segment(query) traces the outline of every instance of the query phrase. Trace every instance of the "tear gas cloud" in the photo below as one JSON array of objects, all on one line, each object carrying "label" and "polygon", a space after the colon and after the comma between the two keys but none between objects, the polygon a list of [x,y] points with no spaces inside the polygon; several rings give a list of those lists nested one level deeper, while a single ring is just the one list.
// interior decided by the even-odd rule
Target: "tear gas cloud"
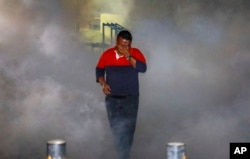
[{"label": "tear gas cloud", "polygon": [[[127,5],[118,0],[115,7],[108,3],[103,6],[116,12],[114,8],[121,12],[134,36],[133,45],[140,48],[144,52],[148,62],[148,71],[140,76],[140,85],[141,95],[136,134],[131,158],[153,158],[160,159],[165,158],[165,146],[167,142],[178,141],[186,143],[188,158],[202,158],[206,159],[215,158],[229,158],[229,142],[248,142],[249,106],[249,50],[249,19],[246,8],[250,5],[240,5],[244,1],[233,2],[236,4],[222,3],[216,4],[212,2],[204,8],[204,2],[186,3],[167,1],[134,1]],[[30,157],[45,158],[46,142],[51,139],[58,138],[66,139],[67,145],[67,154],[68,158],[84,159],[109,158],[115,155],[112,139],[107,121],[103,97],[99,85],[95,83],[95,66],[100,54],[93,53],[84,43],[79,41],[78,34],[71,27],[71,23],[66,12],[58,1],[46,0],[40,2],[28,0],[15,1],[0,0],[0,29],[1,33],[0,42],[0,91],[1,144],[0,158],[26,158]],[[99,8],[104,4],[100,1],[94,1]],[[145,7],[152,12],[146,12]],[[164,10],[165,5],[168,10]]]},{"label": "tear gas cloud", "polygon": [[69,27],[68,20],[64,16],[59,3],[55,1],[29,1],[1,1],[0,29],[3,34],[1,37],[0,85],[1,89],[0,97],[1,101],[1,133],[0,137],[2,141],[0,154],[1,158],[25,158],[29,157],[42,158],[46,158],[46,142],[51,139],[60,138],[65,139],[68,143],[67,151],[69,158],[100,158],[105,147],[109,147],[109,141],[108,126],[106,126],[103,102],[98,96],[102,96],[96,83],[93,71],[97,60],[96,56],[86,49],[83,43],[80,43],[76,33]]}]

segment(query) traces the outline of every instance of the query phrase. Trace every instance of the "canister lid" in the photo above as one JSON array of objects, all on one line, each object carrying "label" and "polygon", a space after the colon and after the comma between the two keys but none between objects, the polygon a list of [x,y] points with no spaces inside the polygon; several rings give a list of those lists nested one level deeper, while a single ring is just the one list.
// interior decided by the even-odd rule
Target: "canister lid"
[{"label": "canister lid", "polygon": [[181,142],[171,142],[166,145],[170,146],[184,146],[185,144]]},{"label": "canister lid", "polygon": [[62,144],[66,143],[64,140],[60,139],[53,139],[55,140],[51,140],[46,143],[50,144]]}]

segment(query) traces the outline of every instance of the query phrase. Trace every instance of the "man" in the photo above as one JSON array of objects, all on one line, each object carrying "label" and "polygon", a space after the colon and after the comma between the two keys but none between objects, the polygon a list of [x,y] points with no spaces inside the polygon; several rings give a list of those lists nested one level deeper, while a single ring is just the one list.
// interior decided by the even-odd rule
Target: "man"
[{"label": "man", "polygon": [[118,33],[116,40],[116,46],[108,49],[104,51],[99,60],[96,67],[96,76],[97,82],[99,82],[105,95],[105,103],[109,122],[117,149],[119,159],[128,159],[133,141],[134,131],[135,133],[136,122],[139,103],[139,84],[138,73],[140,72],[145,73],[147,68],[145,58],[143,54],[139,49],[131,47],[132,39],[131,33],[127,30],[123,30]]}]

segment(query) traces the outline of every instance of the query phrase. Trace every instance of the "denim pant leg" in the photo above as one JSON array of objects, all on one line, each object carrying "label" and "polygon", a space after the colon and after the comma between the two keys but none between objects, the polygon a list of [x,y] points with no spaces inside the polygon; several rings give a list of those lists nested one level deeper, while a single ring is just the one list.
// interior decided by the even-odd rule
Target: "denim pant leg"
[{"label": "denim pant leg", "polygon": [[130,151],[132,146],[133,140],[136,124],[137,115],[139,102],[139,97],[137,96],[128,96],[120,98],[116,98],[108,96],[107,96],[105,100],[108,117],[108,118],[113,135],[117,150],[119,158],[120,159],[128,159],[129,157]]}]

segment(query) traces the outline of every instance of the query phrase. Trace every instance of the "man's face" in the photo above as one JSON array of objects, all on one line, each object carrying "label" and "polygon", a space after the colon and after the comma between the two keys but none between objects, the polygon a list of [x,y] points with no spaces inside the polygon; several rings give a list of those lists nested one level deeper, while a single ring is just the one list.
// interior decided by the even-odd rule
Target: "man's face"
[{"label": "man's face", "polygon": [[119,53],[124,54],[129,51],[129,50],[131,46],[131,41],[125,39],[121,37],[120,37],[117,39],[116,46]]}]

